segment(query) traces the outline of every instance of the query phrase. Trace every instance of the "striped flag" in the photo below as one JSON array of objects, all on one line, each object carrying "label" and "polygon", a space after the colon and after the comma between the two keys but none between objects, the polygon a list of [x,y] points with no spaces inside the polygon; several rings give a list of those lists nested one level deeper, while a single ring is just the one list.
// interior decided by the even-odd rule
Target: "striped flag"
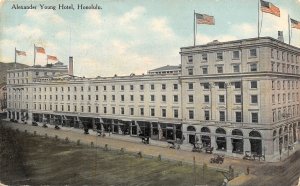
[{"label": "striped flag", "polygon": [[45,54],[45,49],[42,47],[35,47],[37,53],[41,53]]},{"label": "striped flag", "polygon": [[56,56],[47,55],[47,59],[50,60],[58,61],[56,60],[58,60]]},{"label": "striped flag", "polygon": [[280,9],[272,4],[272,3],[265,1],[261,0],[260,3],[261,1],[261,11],[263,12],[272,14],[278,17],[280,17]]},{"label": "striped flag", "polygon": [[197,24],[202,24],[215,25],[215,20],[213,16],[211,16],[204,14],[200,14],[196,13],[196,20]]},{"label": "striped flag", "polygon": [[291,18],[290,20],[291,22],[291,27],[293,28],[300,29],[300,22],[295,20]]},{"label": "striped flag", "polygon": [[26,52],[24,51],[22,51],[16,50],[16,54],[19,55],[26,56]]}]

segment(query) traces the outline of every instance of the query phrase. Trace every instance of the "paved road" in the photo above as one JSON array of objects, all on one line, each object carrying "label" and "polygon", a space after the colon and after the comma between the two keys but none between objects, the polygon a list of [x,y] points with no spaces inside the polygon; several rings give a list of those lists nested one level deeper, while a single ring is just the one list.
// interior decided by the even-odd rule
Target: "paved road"
[{"label": "paved road", "polygon": [[103,147],[107,144],[109,148],[114,149],[119,149],[124,148],[126,151],[135,153],[140,152],[143,154],[152,156],[157,157],[161,155],[163,159],[173,160],[191,163],[193,162],[193,157],[195,157],[196,163],[200,165],[204,163],[211,167],[224,170],[228,170],[229,165],[232,165],[237,172],[245,172],[248,165],[250,169],[257,168],[267,163],[263,162],[253,161],[248,161],[226,157],[223,164],[210,164],[209,161],[212,156],[211,154],[191,152],[190,151],[170,149],[166,143],[159,143],[158,142],[159,146],[155,145],[146,145],[142,143],[140,139],[136,138],[123,138],[127,141],[122,140],[112,136],[101,137],[97,136],[95,132],[92,132],[88,135],[83,134],[83,130],[76,129],[70,128],[63,128],[60,130],[54,130],[52,125],[48,128],[44,128],[40,126],[36,126],[14,123],[2,120],[2,124],[21,131],[25,131],[26,130],[30,133],[34,133],[35,130],[38,135],[45,136],[46,133],[50,137],[54,137],[57,135],[59,139],[65,139],[67,136],[70,141],[76,142],[79,139],[81,143],[89,145],[93,142],[95,146],[99,147]]}]

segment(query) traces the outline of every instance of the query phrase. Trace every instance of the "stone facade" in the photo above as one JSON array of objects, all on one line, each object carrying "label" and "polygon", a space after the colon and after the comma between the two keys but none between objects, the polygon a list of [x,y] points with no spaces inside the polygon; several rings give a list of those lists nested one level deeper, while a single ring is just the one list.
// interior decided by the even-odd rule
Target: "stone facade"
[{"label": "stone facade", "polygon": [[288,147],[298,142],[300,125],[300,49],[268,37],[224,42],[215,42],[204,45],[181,48],[181,73],[160,73],[156,70],[153,74],[108,77],[86,78],[68,75],[68,68],[60,64],[49,67],[33,67],[8,71],[8,117],[21,121],[37,121],[78,127],[82,125],[89,128],[96,128],[102,131],[134,136],[148,136],[154,140],[174,140],[189,148],[193,147],[188,143],[197,144],[203,147],[213,147],[215,153],[223,153],[227,155],[241,157],[248,152],[261,156],[265,156],[267,160],[273,161],[280,158],[282,154],[289,151]]}]

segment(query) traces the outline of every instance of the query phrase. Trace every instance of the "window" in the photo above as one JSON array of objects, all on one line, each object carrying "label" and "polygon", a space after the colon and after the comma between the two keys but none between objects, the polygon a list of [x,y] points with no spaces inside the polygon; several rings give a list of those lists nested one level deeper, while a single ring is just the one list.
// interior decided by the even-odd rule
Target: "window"
[{"label": "window", "polygon": [[150,114],[151,116],[155,116],[155,109],[153,108],[150,109]]},{"label": "window", "polygon": [[204,95],[204,102],[207,103],[209,102],[209,95]]},{"label": "window", "polygon": [[241,103],[242,99],[241,95],[235,95],[235,103]]},{"label": "window", "polygon": [[99,100],[98,96],[99,97],[97,94],[95,99],[98,101]]},{"label": "window", "polygon": [[124,95],[121,95],[121,101],[124,101],[125,99]]},{"label": "window", "polygon": [[188,63],[193,63],[193,56],[188,56]]},{"label": "window", "polygon": [[188,83],[188,88],[189,90],[193,90],[193,83]]},{"label": "window", "polygon": [[103,97],[104,102],[105,101],[107,100],[107,96],[105,94]]},{"label": "window", "polygon": [[250,56],[251,57],[257,57],[257,50],[255,49],[251,49],[249,50],[250,54],[249,52]]},{"label": "window", "polygon": [[99,113],[99,107],[97,106],[95,107],[96,113]]},{"label": "window", "polygon": [[174,102],[178,102],[178,95],[174,95],[173,98]]},{"label": "window", "polygon": [[144,85],[140,85],[140,90],[144,90]]},{"label": "window", "polygon": [[252,123],[258,123],[258,113],[251,113],[251,117]]},{"label": "window", "polygon": [[223,60],[223,53],[222,52],[218,52],[217,55],[217,59],[218,61]]},{"label": "window", "polygon": [[112,95],[112,101],[115,101],[115,95]]},{"label": "window", "polygon": [[206,91],[207,90],[210,88],[209,83],[203,83],[203,87]]},{"label": "window", "polygon": [[162,101],[165,102],[166,102],[166,95],[162,95]]},{"label": "window", "polygon": [[218,85],[219,85],[219,89],[224,89],[225,87],[225,82],[219,82]]},{"label": "window", "polygon": [[223,73],[223,66],[218,66],[217,69],[217,73]]},{"label": "window", "polygon": [[207,59],[207,54],[202,54],[202,61],[207,61],[208,57]]},{"label": "window", "polygon": [[154,90],[155,88],[154,84],[151,84],[150,87],[151,90]]},{"label": "window", "polygon": [[134,101],[134,95],[130,95],[130,101]]},{"label": "window", "polygon": [[120,88],[123,92],[124,90],[124,85],[121,85]]},{"label": "window", "polygon": [[204,74],[208,74],[208,68],[206,67],[202,67],[202,73]]},{"label": "window", "polygon": [[88,112],[91,112],[91,106],[88,106]]},{"label": "window", "polygon": [[241,87],[241,82],[234,82],[235,89],[240,89]]},{"label": "window", "polygon": [[194,110],[189,110],[189,119],[194,119]]},{"label": "window", "polygon": [[178,90],[178,84],[173,84],[173,88],[174,90]]},{"label": "window", "polygon": [[91,87],[89,85],[88,87],[88,91],[91,91]]},{"label": "window", "polygon": [[221,121],[225,121],[225,111],[219,111],[219,120]]},{"label": "window", "polygon": [[95,86],[95,90],[98,91],[98,86]]},{"label": "window", "polygon": [[166,88],[166,84],[162,84],[162,90],[165,90]]},{"label": "window", "polygon": [[208,115],[210,115],[209,112],[210,111],[204,111],[204,116],[205,120],[209,120],[210,118],[210,116]]},{"label": "window", "polygon": [[88,95],[88,100],[91,100],[91,95]]},{"label": "window", "polygon": [[173,114],[174,112],[174,118],[178,118],[178,109],[174,109]]},{"label": "window", "polygon": [[107,112],[107,107],[106,108],[105,106],[103,110],[105,115]]},{"label": "window", "polygon": [[143,116],[144,114],[144,108],[140,108],[140,115]]},{"label": "window", "polygon": [[81,86],[81,90],[82,92],[84,88],[82,87],[84,86]]},{"label": "window", "polygon": [[115,85],[112,86],[112,91],[115,91]]},{"label": "window", "polygon": [[151,96],[151,101],[153,101],[154,103],[155,99],[155,95],[151,95],[150,98]]},{"label": "window", "polygon": [[240,57],[240,51],[233,51],[233,59],[239,59]]},{"label": "window", "polygon": [[233,65],[233,72],[237,73],[240,72],[240,65]]},{"label": "window", "polygon": [[162,117],[166,117],[166,109],[165,109],[160,110],[162,111]]},{"label": "window", "polygon": [[258,96],[256,95],[251,95],[251,103],[257,104],[258,102]]},{"label": "window", "polygon": [[193,95],[189,95],[189,103],[193,103]]},{"label": "window", "polygon": [[240,112],[235,112],[236,120],[236,122],[242,122],[242,113]]},{"label": "window", "polygon": [[[74,87],[74,91],[76,92],[77,91],[77,87]],[[51,88],[50,90],[52,90]]]},{"label": "window", "polygon": [[191,68],[189,69],[188,70],[188,75],[193,75],[193,69]]},{"label": "window", "polygon": [[251,81],[250,84],[251,84],[251,88],[256,89],[257,87],[257,81]]},{"label": "window", "polygon": [[144,101],[144,95],[140,95],[140,101]]},{"label": "window", "polygon": [[251,64],[250,65],[250,71],[252,72],[256,72],[257,70],[257,64],[255,63]]},{"label": "window", "polygon": [[130,90],[134,90],[134,86],[132,85],[130,85]]},{"label": "window", "polygon": [[224,103],[225,101],[225,96],[223,95],[219,95],[219,101],[220,103]]},{"label": "window", "polygon": [[125,112],[124,111],[124,107],[121,107],[121,113],[123,116]]}]

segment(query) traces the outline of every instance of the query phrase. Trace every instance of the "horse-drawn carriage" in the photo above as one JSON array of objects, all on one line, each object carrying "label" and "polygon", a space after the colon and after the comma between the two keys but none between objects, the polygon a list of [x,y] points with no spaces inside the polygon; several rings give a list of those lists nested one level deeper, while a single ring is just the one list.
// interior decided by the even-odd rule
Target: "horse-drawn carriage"
[{"label": "horse-drawn carriage", "polygon": [[221,164],[224,162],[224,155],[213,154],[215,155],[210,159],[210,163],[214,163]]}]

